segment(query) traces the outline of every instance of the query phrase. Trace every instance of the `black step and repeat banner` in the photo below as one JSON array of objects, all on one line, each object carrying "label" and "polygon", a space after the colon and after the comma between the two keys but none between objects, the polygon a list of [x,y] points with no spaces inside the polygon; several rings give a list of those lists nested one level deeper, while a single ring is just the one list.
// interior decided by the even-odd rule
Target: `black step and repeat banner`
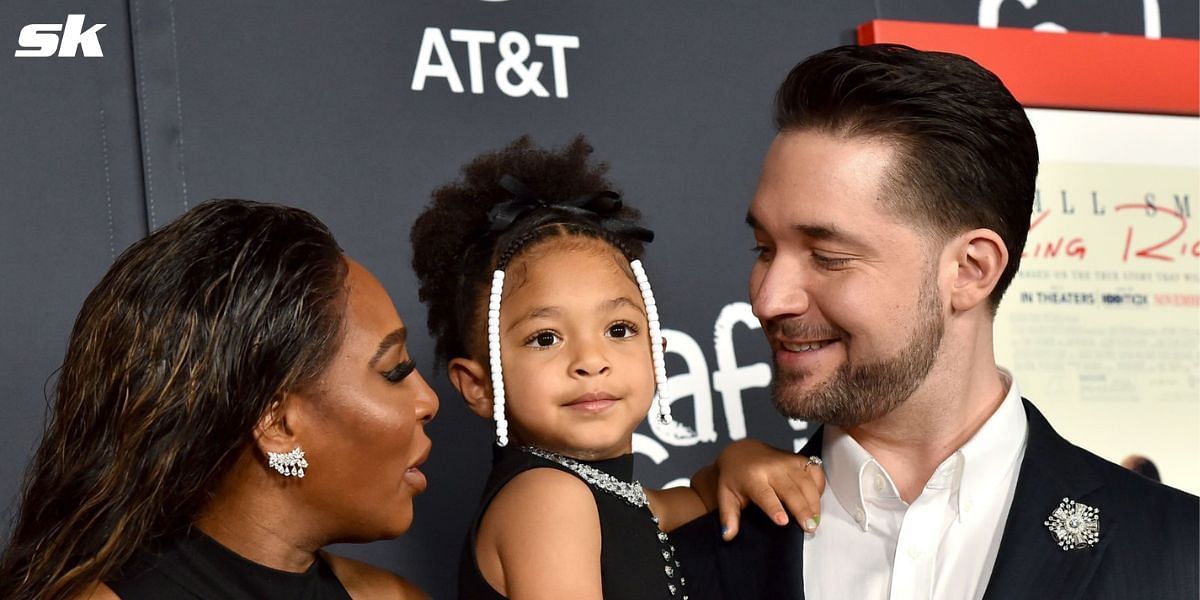
[{"label": "black step and repeat banner", "polygon": [[[230,2],[8,0],[0,5],[0,277],[0,501],[6,509],[0,539],[5,537],[23,470],[43,427],[46,403],[74,316],[87,292],[123,248],[206,198],[231,196],[282,202],[310,210],[328,222],[345,248],[384,281],[405,320],[418,331],[425,320],[409,269],[408,228],[434,188],[455,178],[464,161],[528,132],[540,145],[561,145],[580,132],[587,135],[615,181],[659,235],[647,259],[667,331],[674,414],[696,431],[690,439],[667,441],[645,424],[635,440],[641,481],[659,487],[691,473],[729,441],[750,435],[790,449],[806,441],[810,425],[781,418],[769,404],[769,355],[745,299],[752,241],[742,222],[772,130],[769,113],[774,89],[792,65],[818,50],[854,41],[855,26],[878,18],[1196,38],[1200,9],[1192,0],[964,0],[776,0],[753,2],[483,0]],[[427,468],[431,489],[417,501],[416,525],[401,540],[340,549],[400,573],[440,598],[452,595],[459,546],[489,465],[490,424],[471,416],[441,374],[431,373],[432,343],[422,334],[409,341],[443,401],[440,415],[429,430],[436,446]]]}]

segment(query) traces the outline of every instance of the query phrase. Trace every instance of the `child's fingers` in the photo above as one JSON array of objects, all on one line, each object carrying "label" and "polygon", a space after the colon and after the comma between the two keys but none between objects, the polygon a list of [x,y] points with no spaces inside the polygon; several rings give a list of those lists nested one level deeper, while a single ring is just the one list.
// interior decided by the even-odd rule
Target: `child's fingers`
[{"label": "child's fingers", "polygon": [[818,487],[805,473],[789,473],[790,487],[791,492],[784,498],[788,503],[788,509],[796,518],[801,527],[810,532],[814,531],[819,524],[820,516],[820,500],[822,488]]},{"label": "child's fingers", "polygon": [[822,463],[812,461],[817,459],[811,459],[805,465],[803,469],[804,474],[811,480],[816,488],[818,495],[825,489],[826,483],[826,479]]},{"label": "child's fingers", "polygon": [[819,463],[810,463],[805,464],[804,468],[799,470],[793,469],[788,471],[788,477],[801,489],[804,496],[811,505],[814,511],[819,511],[821,495],[825,488],[826,481],[823,469]]},{"label": "child's fingers", "polygon": [[786,506],[787,510],[795,519],[798,524],[807,531],[815,530],[815,523],[812,518],[819,510],[819,498],[813,495],[814,490],[806,489],[805,484],[812,487],[810,482],[793,478],[789,475],[781,478],[774,486],[775,492]]},{"label": "child's fingers", "polygon": [[776,492],[775,488],[771,485],[763,485],[752,490],[749,497],[750,501],[756,505],[775,523],[782,526],[788,523],[787,511]]},{"label": "child's fingers", "polygon": [[722,526],[722,540],[731,541],[738,533],[740,521],[740,515],[743,504],[742,500],[734,493],[725,487],[719,487],[717,491],[717,500],[719,520]]}]

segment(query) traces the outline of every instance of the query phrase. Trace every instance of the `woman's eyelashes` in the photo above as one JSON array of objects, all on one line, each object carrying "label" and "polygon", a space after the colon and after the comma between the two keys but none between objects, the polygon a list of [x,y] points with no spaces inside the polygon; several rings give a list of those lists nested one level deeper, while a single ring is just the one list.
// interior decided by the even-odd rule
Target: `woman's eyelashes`
[{"label": "woman's eyelashes", "polygon": [[399,364],[389,371],[383,374],[384,378],[393,383],[398,383],[415,371],[416,365],[414,360],[410,359]]}]

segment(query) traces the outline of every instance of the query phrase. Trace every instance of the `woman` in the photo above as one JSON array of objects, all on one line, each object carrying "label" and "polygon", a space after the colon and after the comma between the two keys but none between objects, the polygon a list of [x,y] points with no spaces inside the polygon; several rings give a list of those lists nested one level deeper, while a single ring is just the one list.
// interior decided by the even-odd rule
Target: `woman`
[{"label": "woman", "polygon": [[425,597],[413,585],[385,571],[319,551],[327,543],[375,541],[400,535],[412,522],[412,498],[427,485],[419,468],[431,447],[422,427],[437,413],[438,399],[414,367],[405,347],[405,328],[384,289],[368,271],[344,255],[324,225],[302,210],[238,200],[204,203],[131,247],[118,259],[84,303],[71,335],[48,428],[27,475],[19,517],[0,563],[0,597],[10,599],[198,597],[243,598]]}]

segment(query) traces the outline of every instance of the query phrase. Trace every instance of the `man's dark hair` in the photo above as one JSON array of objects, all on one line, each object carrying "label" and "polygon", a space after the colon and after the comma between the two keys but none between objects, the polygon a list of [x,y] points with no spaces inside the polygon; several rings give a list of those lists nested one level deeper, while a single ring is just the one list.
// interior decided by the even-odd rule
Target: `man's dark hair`
[{"label": "man's dark hair", "polygon": [[966,57],[948,53],[919,51],[902,45],[882,44],[865,46],[843,46],[818,53],[794,67],[776,94],[775,122],[780,131],[815,131],[848,138],[877,138],[896,145],[899,159],[891,178],[889,205],[898,215],[944,239],[970,229],[983,228],[995,231],[1005,242],[1010,259],[990,297],[993,312],[1016,272],[1027,236],[1034,197],[1038,155],[1034,132],[1021,106],[996,75]]}]

